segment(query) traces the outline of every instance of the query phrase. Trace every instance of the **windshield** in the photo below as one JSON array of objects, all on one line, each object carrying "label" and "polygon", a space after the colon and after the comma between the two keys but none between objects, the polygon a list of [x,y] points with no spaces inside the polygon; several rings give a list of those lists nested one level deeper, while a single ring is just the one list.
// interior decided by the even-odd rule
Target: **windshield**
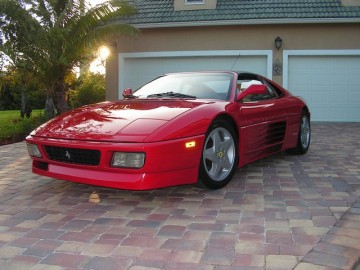
[{"label": "windshield", "polygon": [[187,98],[210,99],[228,100],[229,98],[233,75],[230,73],[180,73],[178,74],[171,74],[160,77],[143,86],[134,92],[133,96],[137,98]]}]

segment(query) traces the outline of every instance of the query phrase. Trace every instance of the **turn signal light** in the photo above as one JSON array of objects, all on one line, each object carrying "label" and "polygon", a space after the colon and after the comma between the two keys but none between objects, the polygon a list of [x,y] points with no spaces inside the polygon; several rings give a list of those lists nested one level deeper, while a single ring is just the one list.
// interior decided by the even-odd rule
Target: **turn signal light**
[{"label": "turn signal light", "polygon": [[185,145],[186,148],[192,148],[196,146],[196,142],[194,141],[188,141],[190,142],[186,142]]}]

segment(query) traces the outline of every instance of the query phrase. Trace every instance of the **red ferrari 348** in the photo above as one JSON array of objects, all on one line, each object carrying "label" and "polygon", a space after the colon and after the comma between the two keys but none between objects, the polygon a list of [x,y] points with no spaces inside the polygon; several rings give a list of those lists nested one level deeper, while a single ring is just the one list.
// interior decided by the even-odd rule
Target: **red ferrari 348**
[{"label": "red ferrari 348", "polygon": [[218,72],[199,72],[167,74],[152,81],[135,91],[128,89],[123,91],[124,99],[84,106],[56,117],[33,131],[26,139],[28,151],[33,160],[32,169],[34,173],[60,179],[94,185],[133,190],[145,190],[177,185],[198,183],[211,189],[222,188],[230,182],[236,169],[261,158],[286,150],[301,154],[307,153],[310,143],[310,115],[309,108],[301,98],[295,96],[269,79],[256,74],[227,71]]}]

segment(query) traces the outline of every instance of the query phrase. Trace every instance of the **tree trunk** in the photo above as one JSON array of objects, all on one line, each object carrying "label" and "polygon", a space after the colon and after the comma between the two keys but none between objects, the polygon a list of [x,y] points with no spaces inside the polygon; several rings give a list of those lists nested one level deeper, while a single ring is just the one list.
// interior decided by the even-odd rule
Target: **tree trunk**
[{"label": "tree trunk", "polygon": [[67,93],[65,85],[65,83],[61,81],[60,81],[56,83],[56,95],[57,103],[60,113],[63,113],[69,110],[70,108],[67,101]]},{"label": "tree trunk", "polygon": [[54,102],[53,101],[52,95],[48,91],[46,99],[45,110],[45,116],[47,120],[52,119],[57,113]]},{"label": "tree trunk", "polygon": [[22,85],[22,89],[21,96],[22,94],[21,101],[21,110],[20,114],[23,119],[26,116],[28,118],[30,117],[32,110],[30,107],[30,106],[26,93],[26,86],[24,82]]}]

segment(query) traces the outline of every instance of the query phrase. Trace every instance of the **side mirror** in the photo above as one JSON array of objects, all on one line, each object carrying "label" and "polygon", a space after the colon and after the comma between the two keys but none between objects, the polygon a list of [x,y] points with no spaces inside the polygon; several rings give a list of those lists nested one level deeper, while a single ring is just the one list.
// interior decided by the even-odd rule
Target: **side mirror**
[{"label": "side mirror", "polygon": [[133,97],[133,90],[130,88],[126,88],[128,89],[124,89],[122,92],[122,96],[123,94],[124,99],[131,98]]},{"label": "side mirror", "polygon": [[241,92],[237,95],[237,101],[238,101],[249,95],[266,94],[267,94],[267,86],[263,84],[253,84]]}]

